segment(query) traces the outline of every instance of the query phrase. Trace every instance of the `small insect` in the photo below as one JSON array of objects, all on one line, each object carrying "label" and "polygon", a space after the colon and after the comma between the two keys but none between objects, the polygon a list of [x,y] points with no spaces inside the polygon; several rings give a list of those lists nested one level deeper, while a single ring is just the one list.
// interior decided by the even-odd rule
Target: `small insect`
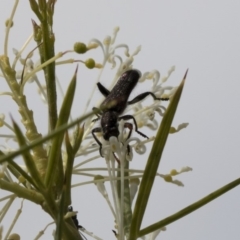
[{"label": "small insect", "polygon": [[[103,157],[102,152],[102,144],[94,133],[103,132],[103,138],[108,141],[110,137],[115,136],[117,139],[119,135],[118,125],[118,121],[122,120],[133,120],[135,127],[135,131],[143,137],[148,138],[146,135],[139,131],[138,132],[138,127],[135,119],[132,115],[128,115],[120,116],[126,108],[127,106],[138,102],[142,100],[150,94],[154,100],[170,100],[167,98],[157,98],[154,93],[150,92],[145,92],[137,96],[132,100],[128,101],[129,96],[136,85],[141,75],[141,73],[137,70],[132,69],[125,72],[121,75],[118,81],[111,91],[105,88],[102,84],[98,82],[97,85],[100,92],[107,98],[101,103],[100,108],[102,109],[101,113],[96,115],[99,118],[92,120],[97,122],[101,117],[101,127],[94,128],[92,131],[92,135],[100,147],[99,150],[101,156]],[[129,133],[126,139],[129,139],[131,135],[133,127],[133,124],[127,122],[124,123],[124,127],[129,129]],[[128,152],[131,150],[128,146]]]},{"label": "small insect", "polygon": [[[77,215],[72,216],[71,218],[74,223],[74,224],[78,230],[84,229],[81,225],[80,226],[77,218]],[[73,207],[71,206],[68,207],[68,212],[73,212]],[[80,233],[82,237],[86,240],[88,239],[81,233]]]}]

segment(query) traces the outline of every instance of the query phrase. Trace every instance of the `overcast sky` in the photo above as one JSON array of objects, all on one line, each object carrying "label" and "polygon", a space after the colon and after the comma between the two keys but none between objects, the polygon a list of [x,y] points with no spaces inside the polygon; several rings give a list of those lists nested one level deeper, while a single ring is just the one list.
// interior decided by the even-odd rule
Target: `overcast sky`
[{"label": "overcast sky", "polygon": [[[56,53],[71,49],[76,41],[88,42],[91,38],[96,38],[102,41],[106,35],[111,35],[114,27],[119,26],[120,30],[116,42],[128,44],[132,53],[137,46],[142,45],[142,51],[136,56],[133,67],[145,72],[155,69],[159,70],[162,75],[166,75],[169,68],[174,65],[176,69],[168,81],[168,85],[175,86],[179,84],[187,68],[189,72],[180,103],[173,123],[174,127],[184,122],[188,122],[190,126],[176,134],[169,136],[159,169],[160,173],[166,173],[174,168],[179,169],[184,166],[194,168],[192,172],[183,174],[177,177],[186,186],[180,187],[164,182],[157,177],[144,221],[142,226],[147,226],[168,216],[196,201],[239,177],[240,161],[239,145],[240,141],[240,116],[239,112],[240,94],[240,2],[236,0],[228,0],[195,1],[187,0],[178,1],[170,0],[134,1],[60,1],[56,3],[54,29],[56,36]],[[240,220],[240,187],[236,188],[197,211],[167,226],[167,231],[161,233],[157,239],[168,240],[236,239],[240,238],[239,224]],[[73,207],[79,212],[78,216],[80,224],[105,240],[114,239],[112,232],[113,226],[113,220],[109,209],[94,186],[86,186],[73,189]],[[41,210],[38,206],[24,202],[24,207],[20,221],[16,225],[15,232],[21,233],[22,239],[31,239],[51,221]],[[31,19],[38,20],[30,10],[28,1],[20,1],[14,20],[14,26],[10,33],[9,52],[13,47],[19,49],[31,33]],[[86,104],[86,100],[96,80],[99,70],[89,70],[79,65],[77,96],[74,107],[74,117],[81,115]],[[41,131],[46,134],[46,121],[41,110],[45,111],[45,107],[39,102],[32,101],[29,94],[29,104],[32,109],[39,105],[39,110],[34,115]],[[57,68],[57,76],[66,88],[76,66],[75,64]],[[4,22],[9,16],[14,1],[3,0],[0,8],[1,30],[1,36],[4,36]],[[17,117],[17,109],[13,105],[5,105],[6,98],[0,97],[1,112],[7,115],[14,110]],[[135,168],[144,167],[147,158],[147,154],[132,163]],[[108,66],[104,76],[100,81],[107,86],[110,76],[114,75]],[[37,91],[37,87],[28,85],[26,91],[34,97]],[[133,95],[146,91],[140,84]],[[42,239],[48,240],[52,230],[48,229]],[[97,49],[96,59],[101,63],[102,59],[101,52]],[[1,55],[2,54],[4,37],[0,38]],[[14,214],[21,204],[16,200]],[[93,100],[90,104],[89,110],[96,104]],[[5,220],[3,224],[7,230],[8,225]],[[99,99],[100,95],[95,94],[94,99]],[[85,159],[76,159],[77,163]],[[99,159],[99,165],[105,161]],[[0,197],[5,195],[1,190]],[[29,50],[35,46],[33,42]],[[6,90],[3,83],[1,87]]]}]

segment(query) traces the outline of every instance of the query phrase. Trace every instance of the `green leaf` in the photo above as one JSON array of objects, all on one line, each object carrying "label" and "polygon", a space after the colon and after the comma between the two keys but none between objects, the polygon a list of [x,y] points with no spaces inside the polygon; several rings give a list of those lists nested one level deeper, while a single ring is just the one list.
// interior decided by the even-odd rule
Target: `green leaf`
[{"label": "green leaf", "polygon": [[[36,187],[42,190],[45,188],[42,180],[40,176],[34,161],[31,155],[30,151],[25,151],[22,155],[26,166],[29,172],[32,177],[33,181],[35,182],[34,186],[38,186]],[[16,134],[19,145],[19,146],[23,146],[27,145],[27,143],[24,136],[21,131],[16,122],[12,119],[14,130],[15,134]]]},{"label": "green leaf", "polygon": [[80,147],[82,140],[82,139],[84,132],[84,125],[80,128],[79,129],[79,125],[78,125],[76,130],[74,134],[75,134],[74,136],[74,140],[73,147],[74,155],[75,155]]},{"label": "green leaf", "polygon": [[34,0],[29,0],[31,8],[33,11],[37,16],[40,21],[42,21],[42,17],[40,11],[39,12],[39,7],[36,1]]},{"label": "green leaf", "polygon": [[0,158],[0,164],[12,159],[26,152],[39,145],[48,141],[53,138],[58,137],[58,135],[73,127],[94,114],[95,114],[96,111],[93,111],[81,117],[68,124],[68,123],[65,124],[57,128],[50,133],[46,136],[31,142],[31,144],[23,146],[17,150],[1,157]]},{"label": "green leaf", "polygon": [[184,84],[187,74],[187,70],[181,83],[170,102],[168,107],[165,113],[158,131],[149,156],[145,169],[140,186],[133,214],[132,222],[130,230],[130,235],[129,239],[133,240],[137,239],[145,211],[154,181],[165,145],[174,116],[180,99]]},{"label": "green leaf", "polygon": [[[12,160],[9,160],[8,163],[8,168],[13,175],[18,179],[21,176],[25,178],[29,183],[37,189],[38,189],[38,187],[35,183],[33,179],[16,163]],[[26,188],[26,183],[24,183],[26,182],[22,183]],[[0,153],[1,157],[3,154],[0,150],[1,154]]]},{"label": "green leaf", "polygon": [[65,185],[64,183],[63,188],[60,200],[59,209],[57,216],[56,226],[55,239],[56,240],[61,240],[62,238],[64,219],[64,214],[66,210],[65,205],[65,196],[66,190]]},{"label": "green leaf", "polygon": [[80,129],[78,125],[74,136],[74,140],[73,147],[71,146],[69,138],[67,131],[65,137],[65,142],[68,159],[67,157],[67,164],[65,174],[66,193],[66,207],[70,205],[71,205],[71,185],[72,173],[75,155],[79,148],[81,144],[84,131],[84,127],[81,128]]},{"label": "green leaf", "polygon": [[[60,177],[59,181],[62,182],[63,172],[63,168],[61,158],[61,148],[64,135],[64,132],[62,132],[57,137],[53,139],[51,149],[49,155],[49,161],[46,174],[45,182],[47,187],[49,187],[53,182],[54,177],[57,172],[59,177]],[[76,82],[77,68],[67,90],[65,97],[63,101],[59,116],[56,127],[57,128],[67,123],[69,118],[73,101],[76,87]]]},{"label": "green leaf", "polygon": [[240,185],[240,178],[239,178],[235,180],[226,185],[219,189],[213,192],[205,197],[181,210],[178,212],[154,224],[145,228],[140,231],[138,237],[141,237],[152,232],[165,226],[183,217],[200,208],[210,202],[239,185]]}]

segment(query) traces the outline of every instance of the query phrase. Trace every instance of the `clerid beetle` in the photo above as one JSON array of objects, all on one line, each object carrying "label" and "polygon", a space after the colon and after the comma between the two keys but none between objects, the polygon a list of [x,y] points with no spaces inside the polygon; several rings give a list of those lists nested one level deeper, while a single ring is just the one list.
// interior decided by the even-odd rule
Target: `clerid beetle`
[{"label": "clerid beetle", "polygon": [[[135,131],[143,137],[148,138],[147,136],[138,130],[137,124],[135,118],[131,115],[127,115],[119,116],[123,113],[127,106],[138,102],[142,100],[150,94],[154,100],[170,100],[167,98],[158,98],[151,92],[145,92],[137,96],[132,100],[128,101],[129,96],[136,85],[138,81],[142,74],[137,70],[132,69],[123,73],[120,77],[118,81],[111,91],[107,90],[99,81],[97,84],[99,91],[106,97],[104,101],[100,104],[101,114],[97,114],[98,118],[93,120],[94,121],[101,119],[101,127],[94,128],[92,131],[92,135],[100,147],[99,151],[101,156],[103,157],[102,152],[102,144],[94,133],[101,132],[103,133],[103,138],[108,141],[110,137],[115,136],[117,139],[119,135],[118,125],[118,121],[122,119],[125,120],[133,120],[135,127]],[[130,138],[133,127],[131,123],[125,122],[124,127],[129,129],[129,133],[127,139]]]}]

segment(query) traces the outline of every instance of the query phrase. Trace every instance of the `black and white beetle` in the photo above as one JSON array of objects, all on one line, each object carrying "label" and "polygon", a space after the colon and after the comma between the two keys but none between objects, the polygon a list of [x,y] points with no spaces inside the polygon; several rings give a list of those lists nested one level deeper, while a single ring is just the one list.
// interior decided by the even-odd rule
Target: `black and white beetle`
[{"label": "black and white beetle", "polygon": [[[99,91],[107,98],[101,103],[100,107],[102,111],[98,118],[93,120],[94,121],[99,120],[101,114],[101,127],[94,128],[92,131],[92,135],[100,147],[99,151],[101,156],[103,157],[101,150],[102,150],[102,144],[96,136],[95,133],[98,132],[103,132],[103,138],[108,141],[111,136],[118,138],[119,134],[118,125],[118,121],[122,119],[125,120],[133,120],[135,127],[135,131],[143,137],[148,138],[147,136],[138,130],[137,124],[135,119],[132,115],[128,115],[120,116],[123,112],[127,106],[133,104],[142,100],[150,94],[154,100],[170,100],[167,98],[158,98],[151,92],[145,92],[137,96],[132,100],[128,101],[129,96],[136,85],[141,75],[139,71],[131,69],[123,73],[116,84],[111,91],[105,88],[102,84],[98,82],[97,84]],[[129,129],[129,133],[127,139],[131,136],[133,125],[127,122],[128,123],[124,123],[124,127]]]}]

